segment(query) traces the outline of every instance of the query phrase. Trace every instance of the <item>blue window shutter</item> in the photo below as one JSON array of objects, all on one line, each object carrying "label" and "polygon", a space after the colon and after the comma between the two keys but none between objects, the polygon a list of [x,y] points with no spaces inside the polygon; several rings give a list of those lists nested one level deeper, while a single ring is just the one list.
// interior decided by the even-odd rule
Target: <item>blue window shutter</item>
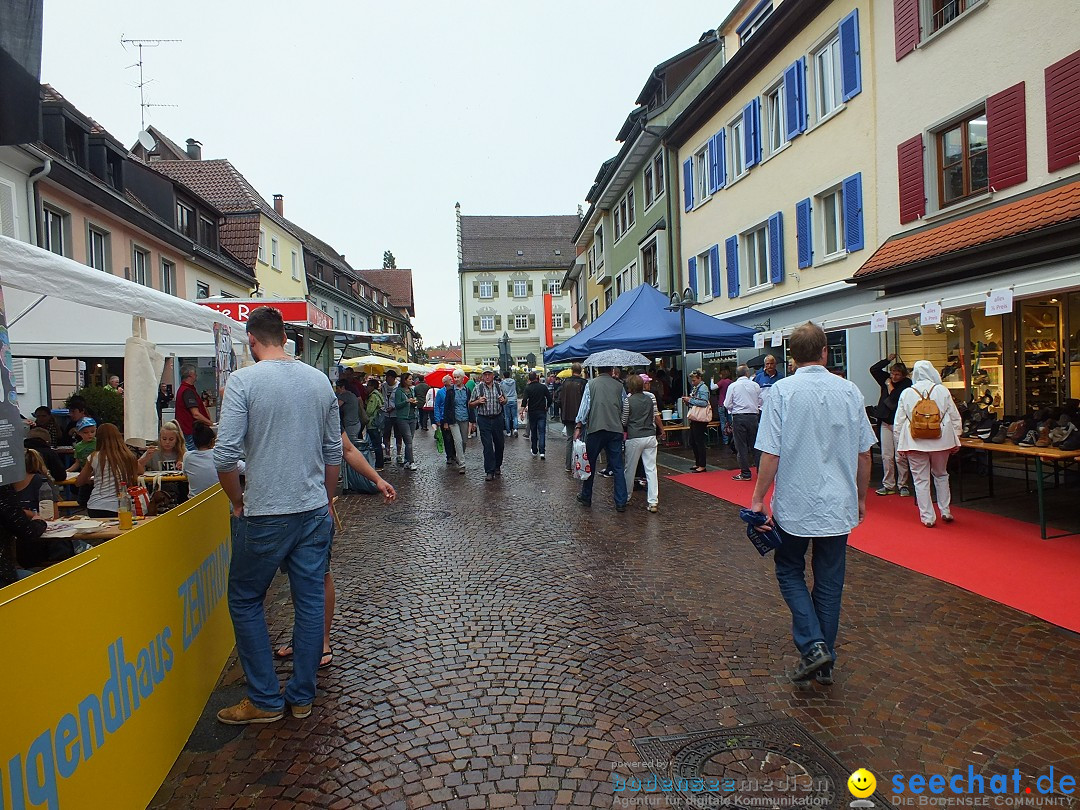
[{"label": "blue window shutter", "polygon": [[756,135],[757,128],[755,124],[755,105],[753,100],[743,107],[742,115],[744,148],[743,151],[746,168],[750,168],[758,162],[757,158],[758,152],[755,147]]},{"label": "blue window shutter", "polygon": [[768,219],[768,244],[770,280],[773,284],[778,284],[784,281],[784,255],[782,219],[782,212],[777,212]]},{"label": "blue window shutter", "polygon": [[728,295],[729,298],[735,298],[739,297],[738,239],[738,236],[731,236],[725,242],[725,248],[727,265]]},{"label": "blue window shutter", "polygon": [[839,40],[841,56],[841,80],[842,100],[846,102],[861,92],[861,55],[858,16],[858,9],[855,9],[840,22],[839,29]]},{"label": "blue window shutter", "polygon": [[726,129],[721,129],[715,137],[717,142],[718,168],[717,166],[718,189],[726,187],[727,174],[726,173]]},{"label": "blue window shutter", "polygon": [[688,286],[693,292],[696,301],[698,292],[697,273],[697,260],[696,256],[693,256],[688,259]]},{"label": "blue window shutter", "polygon": [[843,198],[845,225],[845,246],[848,253],[865,248],[863,204],[861,173],[857,173],[843,180]]},{"label": "blue window shutter", "polygon": [[786,139],[790,140],[806,130],[807,124],[806,85],[806,66],[805,57],[801,57],[784,71],[784,123]]},{"label": "blue window shutter", "polygon": [[684,208],[687,213],[693,208],[694,199],[693,196],[693,164],[691,159],[684,160],[683,167],[684,201]]},{"label": "blue window shutter", "polygon": [[811,200],[807,198],[796,204],[796,227],[798,267],[801,269],[811,267],[813,258],[812,238]]},{"label": "blue window shutter", "polygon": [[712,295],[715,297],[719,297],[721,293],[721,279],[720,258],[719,245],[713,245],[710,249],[709,253],[710,257]]},{"label": "blue window shutter", "polygon": [[717,190],[716,181],[716,148],[715,137],[708,139],[706,152],[708,165],[708,191],[711,196]]}]

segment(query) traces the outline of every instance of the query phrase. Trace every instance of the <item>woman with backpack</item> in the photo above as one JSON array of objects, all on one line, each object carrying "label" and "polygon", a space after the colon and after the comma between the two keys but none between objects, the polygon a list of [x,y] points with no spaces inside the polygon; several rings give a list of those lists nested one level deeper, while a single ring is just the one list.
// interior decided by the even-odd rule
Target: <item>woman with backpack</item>
[{"label": "woman with backpack", "polygon": [[932,478],[942,521],[952,522],[950,485],[947,464],[949,457],[960,449],[961,416],[949,390],[942,384],[941,377],[929,361],[921,360],[915,363],[912,373],[912,385],[901,393],[898,403],[894,425],[898,453],[905,455],[910,467],[922,524],[929,528],[935,526],[937,516],[930,491],[930,483]]}]

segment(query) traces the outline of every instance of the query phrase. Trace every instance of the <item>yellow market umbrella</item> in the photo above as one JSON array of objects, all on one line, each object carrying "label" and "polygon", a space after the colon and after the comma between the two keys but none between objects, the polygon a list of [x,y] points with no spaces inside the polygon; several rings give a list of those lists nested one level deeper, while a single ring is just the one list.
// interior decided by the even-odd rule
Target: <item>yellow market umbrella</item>
[{"label": "yellow market umbrella", "polygon": [[391,368],[400,373],[408,370],[407,364],[401,363],[391,358],[375,355],[369,355],[360,357],[345,359],[340,363],[344,366],[364,371],[370,374],[382,374]]},{"label": "yellow market umbrella", "polygon": [[572,376],[572,368],[566,368],[557,373],[556,377],[562,379],[568,378],[568,377]]}]

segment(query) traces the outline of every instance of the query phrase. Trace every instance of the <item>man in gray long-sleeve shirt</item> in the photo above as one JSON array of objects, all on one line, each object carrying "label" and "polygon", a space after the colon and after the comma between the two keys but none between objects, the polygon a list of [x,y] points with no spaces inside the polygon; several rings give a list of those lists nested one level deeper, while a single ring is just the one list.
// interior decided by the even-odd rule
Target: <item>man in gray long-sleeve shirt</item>
[{"label": "man in gray long-sleeve shirt", "polygon": [[[248,682],[246,699],[217,713],[220,721],[229,724],[267,723],[282,719],[286,703],[295,717],[308,717],[315,695],[317,670],[322,652],[324,612],[324,577],[327,571],[333,526],[329,505],[338,480],[342,449],[338,402],[326,375],[290,357],[283,351],[286,338],[280,312],[269,307],[258,307],[247,321],[247,340],[257,364],[231,374],[223,398],[214,462],[223,488],[232,503],[232,547],[228,599],[238,654]],[[264,612],[265,594],[279,566],[288,573],[294,601],[293,674],[282,695],[276,674]],[[246,458],[246,489],[242,489],[237,464]]]}]

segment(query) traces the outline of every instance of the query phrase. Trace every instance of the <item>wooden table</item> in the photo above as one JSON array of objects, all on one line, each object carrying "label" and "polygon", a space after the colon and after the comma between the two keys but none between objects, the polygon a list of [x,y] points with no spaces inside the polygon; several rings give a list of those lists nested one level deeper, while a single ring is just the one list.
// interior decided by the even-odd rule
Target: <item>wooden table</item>
[{"label": "wooden table", "polygon": [[[680,446],[684,446],[683,435],[689,430],[689,426],[684,424],[680,421],[674,421],[670,422],[663,422],[663,427],[670,440],[664,446],[672,446],[676,444]],[[678,441],[671,440],[672,434],[678,435]]]},{"label": "wooden table", "polygon": [[[989,495],[980,497],[994,497],[994,478],[993,461],[994,453],[1001,453],[1023,458],[1025,462],[1025,482],[1027,487],[1027,462],[1030,457],[1034,459],[1041,539],[1051,539],[1071,535],[1079,532],[1068,532],[1056,535],[1051,538],[1047,537],[1044,497],[1046,473],[1043,462],[1050,462],[1056,488],[1059,484],[1060,465],[1065,466],[1080,462],[1080,450],[1068,451],[1050,447],[1023,447],[1010,443],[992,443],[977,439],[961,438],[961,446],[966,449],[987,451]],[[963,501],[962,466],[958,478],[959,500]]]},{"label": "wooden table", "polygon": [[143,525],[147,522],[156,519],[152,516],[137,519],[130,530],[120,530],[117,519],[97,519],[106,521],[104,525],[96,528],[78,532],[71,539],[85,541],[94,544],[115,538]]}]

